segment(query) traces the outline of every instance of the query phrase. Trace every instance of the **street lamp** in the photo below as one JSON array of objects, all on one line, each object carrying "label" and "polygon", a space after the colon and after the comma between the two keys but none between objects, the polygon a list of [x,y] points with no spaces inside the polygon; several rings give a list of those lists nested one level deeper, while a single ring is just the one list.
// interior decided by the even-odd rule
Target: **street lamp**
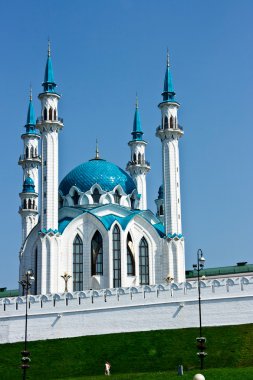
[{"label": "street lamp", "polygon": [[68,288],[67,284],[68,286],[68,281],[72,276],[66,273],[68,272],[65,272],[64,274],[64,275],[61,276],[63,279],[65,283],[65,288],[64,292],[68,292]]},{"label": "street lamp", "polygon": [[22,364],[21,367],[23,371],[23,374],[22,379],[25,380],[26,378],[26,371],[30,366],[29,364],[31,360],[29,356],[30,356],[30,352],[28,351],[27,350],[27,330],[28,310],[28,292],[32,285],[32,281],[34,280],[33,270],[28,270],[25,274],[23,278],[19,283],[22,286],[23,290],[23,295],[25,295],[26,299],[25,323],[25,338],[24,351],[21,352],[22,357],[21,362],[22,360]]},{"label": "street lamp", "polygon": [[196,354],[199,356],[200,360],[200,369],[203,369],[204,363],[204,359],[207,354],[204,350],[205,350],[205,348],[206,338],[202,336],[202,324],[201,303],[201,297],[200,276],[200,272],[203,268],[205,263],[205,259],[203,255],[202,249],[198,249],[197,254],[197,264],[194,264],[193,267],[197,271],[198,285],[198,295],[199,315],[199,336],[200,337],[196,338],[198,344],[197,345],[199,352]]}]

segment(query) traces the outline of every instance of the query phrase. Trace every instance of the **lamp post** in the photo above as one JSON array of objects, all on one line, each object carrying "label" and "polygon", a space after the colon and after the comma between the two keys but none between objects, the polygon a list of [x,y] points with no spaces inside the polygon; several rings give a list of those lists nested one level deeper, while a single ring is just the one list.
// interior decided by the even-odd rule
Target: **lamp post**
[{"label": "lamp post", "polygon": [[65,288],[64,292],[68,292],[68,286],[67,288],[68,281],[72,276],[68,274],[67,273],[66,271],[64,274],[64,275],[61,276],[63,279],[65,283]]},{"label": "lamp post", "polygon": [[193,267],[197,271],[198,287],[198,296],[199,316],[199,336],[200,337],[196,338],[198,344],[197,345],[199,352],[196,354],[199,356],[200,360],[200,369],[203,369],[204,363],[204,359],[207,354],[204,350],[205,350],[205,348],[206,338],[202,336],[202,323],[201,302],[201,297],[200,276],[200,272],[203,268],[205,263],[205,259],[203,255],[202,249],[198,249],[197,254],[197,264],[194,264]]},{"label": "lamp post", "polygon": [[27,349],[27,330],[28,310],[28,292],[32,285],[32,281],[34,280],[33,272],[32,270],[28,270],[25,274],[23,278],[19,283],[22,286],[23,290],[23,294],[25,295],[26,299],[25,321],[25,334],[24,351],[21,352],[22,357],[21,362],[22,360],[22,364],[21,367],[23,372],[22,375],[22,379],[25,380],[26,378],[26,371],[30,366],[29,364],[31,360],[29,356],[30,356],[30,352]]}]

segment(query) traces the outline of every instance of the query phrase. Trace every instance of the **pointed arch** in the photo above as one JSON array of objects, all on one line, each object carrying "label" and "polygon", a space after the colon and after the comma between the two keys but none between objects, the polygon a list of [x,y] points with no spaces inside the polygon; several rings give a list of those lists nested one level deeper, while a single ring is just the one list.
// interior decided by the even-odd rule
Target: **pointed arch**
[{"label": "pointed arch", "polygon": [[24,199],[23,208],[26,209],[27,209],[27,201],[28,200]]},{"label": "pointed arch", "polygon": [[95,203],[99,203],[100,198],[100,194],[98,189],[96,187],[93,191],[92,198],[93,198],[93,202]]},{"label": "pointed arch", "polygon": [[139,151],[138,156],[138,164],[141,164],[141,153]]},{"label": "pointed arch", "polygon": [[112,238],[113,236],[113,287],[116,288],[121,287],[121,260],[120,231],[119,226],[116,224],[113,229]]},{"label": "pointed arch", "polygon": [[140,242],[139,247],[139,281],[140,285],[148,285],[149,283],[149,255],[148,244],[145,238],[143,237]]},{"label": "pointed arch", "polygon": [[118,204],[120,204],[121,195],[120,194],[117,188],[114,194],[114,202]]},{"label": "pointed arch", "polygon": [[72,197],[74,205],[78,205],[79,199],[79,195],[77,191],[74,191],[73,197]]},{"label": "pointed arch", "polygon": [[137,162],[136,153],[133,154],[133,160],[135,164]]},{"label": "pointed arch", "polygon": [[49,120],[51,120],[52,122],[53,116],[53,110],[51,106],[49,109]]},{"label": "pointed arch", "polygon": [[160,205],[159,210],[159,215],[162,216],[164,215],[163,206],[164,205]]},{"label": "pointed arch", "polygon": [[34,156],[34,150],[33,146],[31,146],[30,153],[30,157],[33,158]]},{"label": "pointed arch", "polygon": [[26,158],[29,158],[29,150],[28,146],[26,146],[25,153]]},{"label": "pointed arch", "polygon": [[32,209],[32,202],[30,198],[28,201],[28,209]]},{"label": "pointed arch", "polygon": [[46,120],[47,120],[47,109],[48,108],[44,107],[43,114],[43,119]]},{"label": "pointed arch", "polygon": [[173,116],[170,116],[170,128],[173,129],[174,127],[174,120]]},{"label": "pointed arch", "polygon": [[56,108],[55,110],[54,108],[54,120],[57,120]]},{"label": "pointed arch", "polygon": [[168,118],[166,115],[164,118],[164,129],[168,129]]},{"label": "pointed arch", "polygon": [[97,230],[93,236],[92,240],[91,241],[91,275],[103,275],[103,240],[101,235],[99,231]]},{"label": "pointed arch", "polygon": [[127,238],[127,275],[130,276],[135,276],[135,264],[134,255],[133,244],[132,239],[130,233],[128,233]]},{"label": "pointed arch", "polygon": [[83,290],[83,242],[80,236],[77,234],[73,242],[73,291],[78,291]]}]

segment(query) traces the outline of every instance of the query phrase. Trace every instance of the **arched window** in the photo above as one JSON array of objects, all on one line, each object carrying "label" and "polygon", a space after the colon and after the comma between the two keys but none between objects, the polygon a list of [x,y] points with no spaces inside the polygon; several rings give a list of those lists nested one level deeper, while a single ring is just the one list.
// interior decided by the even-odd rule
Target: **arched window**
[{"label": "arched window", "polygon": [[27,200],[25,199],[24,201],[23,208],[26,209],[27,209]]},{"label": "arched window", "polygon": [[53,118],[53,110],[50,106],[49,113],[49,120],[52,120]]},{"label": "arched window", "polygon": [[115,193],[114,194],[114,202],[118,204],[120,204],[121,195],[120,195],[118,190],[116,189]]},{"label": "arched window", "polygon": [[164,129],[168,129],[168,118],[169,117],[165,116],[164,121]]},{"label": "arched window", "polygon": [[43,116],[44,120],[47,120],[47,108],[45,107],[43,111]]},{"label": "arched window", "polygon": [[170,128],[173,129],[174,125],[174,120],[172,115],[170,118]]},{"label": "arched window", "polygon": [[32,202],[30,198],[28,201],[28,209],[31,209],[32,207]]},{"label": "arched window", "polygon": [[72,197],[74,205],[78,205],[79,197],[78,193],[79,192],[75,191],[73,197]]},{"label": "arched window", "polygon": [[138,164],[141,164],[141,153],[139,153],[138,156]]},{"label": "arched window", "polygon": [[27,146],[25,152],[26,158],[29,158],[29,149]]},{"label": "arched window", "polygon": [[113,286],[114,288],[122,286],[121,285],[121,258],[120,239],[120,230],[118,226],[116,224],[113,230]]},{"label": "arched window", "polygon": [[34,150],[33,145],[30,150],[30,157],[33,158],[34,156]]},{"label": "arched window", "polygon": [[32,208],[35,209],[35,200],[33,200],[32,204]]},{"label": "arched window", "polygon": [[56,114],[56,109],[54,109],[54,120],[56,120],[57,119]]},{"label": "arched window", "polygon": [[159,213],[160,216],[164,215],[163,208],[162,204],[161,206],[160,204]]},{"label": "arched window", "polygon": [[76,235],[76,236],[73,243],[73,291],[76,291],[83,290],[83,244],[82,240],[79,235]]},{"label": "arched window", "polygon": [[148,244],[145,238],[143,237],[140,242],[139,249],[139,271],[140,285],[148,285],[149,283],[149,259]]},{"label": "arched window", "polygon": [[38,156],[37,152],[37,148],[35,146],[34,151],[34,156],[37,157]]},{"label": "arched window", "polygon": [[137,162],[136,155],[134,152],[133,159],[134,163],[136,163]]},{"label": "arched window", "polygon": [[131,206],[131,208],[134,209],[135,207],[135,200],[133,196],[130,198]]},{"label": "arched window", "polygon": [[93,201],[95,203],[99,203],[100,198],[100,194],[98,189],[96,188],[95,188],[92,195]]},{"label": "arched window", "polygon": [[134,258],[133,243],[130,235],[128,232],[127,241],[127,275],[130,276],[135,276],[135,262]]},{"label": "arched window", "polygon": [[101,234],[97,230],[93,237],[91,243],[91,275],[103,275],[103,242]]}]

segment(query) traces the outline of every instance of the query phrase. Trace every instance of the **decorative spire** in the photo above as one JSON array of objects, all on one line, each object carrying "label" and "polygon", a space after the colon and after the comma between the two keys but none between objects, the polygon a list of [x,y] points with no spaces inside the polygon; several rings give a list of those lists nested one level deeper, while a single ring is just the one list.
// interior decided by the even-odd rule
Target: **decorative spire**
[{"label": "decorative spire", "polygon": [[164,102],[165,101],[173,101],[174,99],[175,93],[172,82],[172,78],[171,74],[170,65],[169,52],[167,48],[167,61],[165,77],[164,82],[164,89],[162,94]]},{"label": "decorative spire", "polygon": [[34,108],[32,100],[32,89],[30,85],[29,105],[28,107],[27,120],[26,125],[25,125],[27,133],[30,133],[35,131],[34,126],[35,128],[36,122],[36,120]]},{"label": "decorative spire", "polygon": [[98,160],[100,159],[99,152],[98,144],[98,140],[96,138],[96,154],[95,159]]},{"label": "decorative spire", "polygon": [[48,43],[48,53],[46,66],[45,71],[44,80],[43,84],[42,84],[44,88],[44,92],[55,92],[56,82],[55,84],[54,78],[52,62],[51,55],[51,44],[49,40]]},{"label": "decorative spire", "polygon": [[133,136],[133,140],[142,140],[142,136],[143,134],[141,126],[140,116],[139,111],[139,103],[137,93],[136,95],[135,112],[133,127],[132,136]]}]

